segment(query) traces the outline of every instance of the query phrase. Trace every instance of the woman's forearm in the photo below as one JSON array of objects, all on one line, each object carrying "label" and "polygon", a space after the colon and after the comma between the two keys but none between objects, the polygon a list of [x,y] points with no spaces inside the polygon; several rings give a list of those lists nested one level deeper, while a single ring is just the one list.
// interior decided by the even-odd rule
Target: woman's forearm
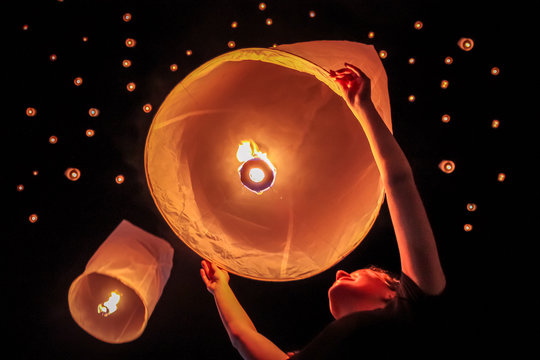
[{"label": "woman's forearm", "polygon": [[228,284],[215,290],[214,296],[215,302],[223,324],[232,342],[236,341],[240,332],[247,329],[257,331],[253,323],[237,299],[229,285]]}]

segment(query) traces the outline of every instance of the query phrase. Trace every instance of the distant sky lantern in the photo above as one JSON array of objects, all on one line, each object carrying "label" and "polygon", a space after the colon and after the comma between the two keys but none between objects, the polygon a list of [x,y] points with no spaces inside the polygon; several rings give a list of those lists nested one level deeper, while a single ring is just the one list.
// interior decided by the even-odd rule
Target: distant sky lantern
[{"label": "distant sky lantern", "polygon": [[311,10],[310,12],[309,10],[309,16],[310,18],[314,18],[316,15],[315,11]]},{"label": "distant sky lantern", "polygon": [[83,81],[84,80],[80,77],[76,77],[74,80],[74,84],[77,86],[78,86],[82,85]]},{"label": "distant sky lantern", "polygon": [[415,95],[412,94],[408,96],[408,101],[412,103],[412,101],[413,103],[416,99]]},{"label": "distant sky lantern", "polygon": [[466,224],[464,225],[464,229],[466,232],[470,232],[473,228],[474,227],[470,224]]},{"label": "distant sky lantern", "polygon": [[273,20],[271,18],[267,18],[266,21],[266,25],[271,25],[273,24]]},{"label": "distant sky lantern", "polygon": [[69,310],[75,322],[85,331],[99,340],[110,343],[125,343],[137,339],[143,332],[168,280],[172,266],[173,250],[169,243],[123,220],[99,247],[88,262],[82,274],[75,279],[69,288],[68,297]]},{"label": "distant sky lantern", "polygon": [[29,216],[29,220],[31,223],[35,223],[38,219],[38,215],[36,214],[32,214]]},{"label": "distant sky lantern", "polygon": [[408,63],[412,65],[413,64],[415,64],[415,59],[416,58],[413,57],[409,58]]},{"label": "distant sky lantern", "polygon": [[88,37],[84,36],[83,35],[82,40],[83,42],[87,42],[88,41]]},{"label": "distant sky lantern", "polygon": [[176,64],[171,64],[169,68],[171,72],[176,72],[178,69],[178,65]]},{"label": "distant sky lantern", "polygon": [[474,42],[472,39],[468,38],[460,38],[458,42],[458,45],[462,50],[467,51],[471,51],[474,46]]},{"label": "distant sky lantern", "polygon": [[80,179],[81,173],[79,169],[75,168],[68,168],[64,173],[65,177],[71,181],[76,181]]},{"label": "distant sky lantern", "polygon": [[499,173],[497,176],[497,181],[502,182],[506,179],[506,174],[504,173]]},{"label": "distant sky lantern", "polygon": [[237,21],[233,21],[231,24],[231,28],[236,28],[238,27],[238,23]]},{"label": "distant sky lantern", "polygon": [[131,82],[126,85],[126,89],[131,92],[135,90],[136,86],[137,85],[133,82]]},{"label": "distant sky lantern", "polygon": [[243,48],[225,52],[198,67],[173,88],[156,112],[148,133],[145,150],[145,170],[149,188],[158,210],[181,241],[202,257],[239,276],[266,281],[292,281],[313,276],[336,264],[357,247],[371,229],[384,199],[384,187],[372,155],[368,140],[355,114],[344,103],[344,93],[328,71],[342,69],[345,62],[357,64],[371,80],[371,94],[376,110],[391,131],[392,125],[386,72],[374,46],[348,41],[312,41],[265,48]]},{"label": "distant sky lantern", "polygon": [[126,59],[122,61],[122,66],[126,68],[129,68],[132,64],[131,60],[127,59]]},{"label": "distant sky lantern", "polygon": [[468,203],[466,207],[468,211],[472,212],[476,211],[477,207],[478,206],[474,203]]},{"label": "distant sky lantern", "polygon": [[95,117],[99,116],[100,112],[97,108],[90,108],[88,112],[91,117]]},{"label": "distant sky lantern", "polygon": [[444,59],[444,63],[448,65],[449,65],[453,63],[453,58],[449,56],[448,56]]},{"label": "distant sky lantern", "polygon": [[59,141],[58,140],[57,136],[53,135],[49,137],[49,143],[54,144],[55,144]]},{"label": "distant sky lantern", "polygon": [[368,34],[368,38],[371,39],[373,39],[375,37],[375,33],[372,31],[371,30]]},{"label": "distant sky lantern", "polygon": [[455,164],[453,161],[449,160],[444,160],[439,163],[439,167],[443,172],[448,173],[452,173],[455,169]]},{"label": "distant sky lantern", "polygon": [[33,170],[32,174],[35,176],[37,176],[39,174],[38,170]]},{"label": "distant sky lantern", "polygon": [[379,54],[380,58],[384,59],[387,58],[388,54],[386,50],[383,50],[379,51]]},{"label": "distant sky lantern", "polygon": [[26,24],[24,24],[22,28],[25,32],[26,31],[29,29],[29,26]]},{"label": "distant sky lantern", "polygon": [[414,28],[418,30],[422,29],[423,28],[423,24],[422,21],[416,21],[414,24]]},{"label": "distant sky lantern", "polygon": [[258,9],[262,11],[266,9],[266,4],[264,2],[260,2],[258,7],[260,8]]},{"label": "distant sky lantern", "polygon": [[32,107],[28,107],[26,110],[26,115],[30,117],[32,117],[36,115],[37,113],[36,109]]},{"label": "distant sky lantern", "polygon": [[52,61],[56,61],[57,59],[57,55],[55,54],[51,54],[49,57],[50,60]]},{"label": "distant sky lantern", "polygon": [[24,185],[20,184],[18,185],[17,186],[17,191],[21,192],[22,191],[24,190]]},{"label": "distant sky lantern", "polygon": [[448,80],[442,80],[440,86],[443,89],[447,89],[449,85],[449,84]]},{"label": "distant sky lantern", "polygon": [[148,104],[143,105],[143,110],[146,114],[147,113],[151,112],[152,108],[151,104],[147,103]]},{"label": "distant sky lantern", "polygon": [[136,43],[135,39],[131,38],[127,38],[125,41],[125,43],[126,47],[131,48],[135,47]]},{"label": "distant sky lantern", "polygon": [[450,121],[450,115],[446,114],[445,114],[441,117],[441,121],[445,123],[451,122]]},{"label": "distant sky lantern", "polygon": [[500,121],[495,119],[496,120],[492,120],[491,125],[492,128],[498,128],[500,125]]},{"label": "distant sky lantern", "polygon": [[118,184],[122,184],[123,183],[125,179],[123,175],[119,174],[121,175],[117,175],[115,178],[115,182]]},{"label": "distant sky lantern", "polygon": [[234,41],[229,41],[228,43],[228,47],[230,48],[234,48],[236,45]]},{"label": "distant sky lantern", "polygon": [[500,71],[501,70],[497,67],[493,67],[491,70],[491,74],[495,76],[498,75],[499,75]]},{"label": "distant sky lantern", "polygon": [[133,16],[129,13],[125,13],[123,16],[123,21],[127,22],[131,21],[132,17]]},{"label": "distant sky lantern", "polygon": [[95,135],[95,131],[92,129],[87,129],[85,133],[87,137],[93,137]]},{"label": "distant sky lantern", "polygon": [[186,50],[186,54],[187,56],[191,56],[193,52],[191,51],[193,50],[188,50],[190,49]]}]

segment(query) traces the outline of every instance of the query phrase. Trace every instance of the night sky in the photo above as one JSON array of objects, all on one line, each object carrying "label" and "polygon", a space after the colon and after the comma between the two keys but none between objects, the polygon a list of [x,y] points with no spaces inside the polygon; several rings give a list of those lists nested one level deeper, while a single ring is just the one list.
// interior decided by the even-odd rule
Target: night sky
[{"label": "night sky", "polygon": [[[377,51],[385,50],[388,56],[382,60],[388,76],[394,134],[409,160],[435,234],[448,285],[440,322],[434,329],[445,346],[438,351],[462,354],[500,352],[505,337],[507,312],[498,308],[506,303],[508,273],[499,269],[509,264],[521,240],[508,241],[513,225],[508,221],[516,167],[510,157],[513,121],[507,100],[511,69],[506,57],[512,26],[507,17],[508,9],[490,2],[472,7],[471,2],[372,0],[267,1],[263,11],[256,0],[206,1],[131,1],[21,0],[3,16],[9,19],[9,40],[15,40],[7,52],[13,65],[5,69],[12,91],[5,106],[14,113],[3,119],[10,129],[4,140],[9,167],[1,176],[14,206],[9,207],[7,226],[15,233],[4,238],[5,291],[9,348],[15,349],[14,358],[127,359],[240,359],[224,331],[213,300],[199,277],[200,257],[188,248],[169,228],[152,200],[146,181],[144,167],[144,145],[151,120],[168,93],[188,74],[212,58],[235,49],[318,40],[350,40],[374,45]],[[88,260],[123,218],[169,242],[175,248],[174,265],[168,282],[142,336],[132,342],[115,346],[91,337],[71,319],[66,295],[73,280],[82,273]],[[371,230],[359,247],[339,264],[310,279],[280,283],[261,282],[231,275],[231,286],[260,332],[286,351],[301,349],[333,319],[328,309],[327,291],[339,269],[350,271],[373,264],[399,272],[399,258],[386,202]],[[456,42],[463,37],[474,39],[474,48],[468,52],[460,49]],[[456,170],[448,174],[438,169],[441,160],[453,160]],[[63,173],[70,167],[80,169],[80,179],[70,182]],[[128,38],[136,40],[135,47],[125,46]],[[476,211],[467,210],[467,203],[476,203]],[[98,116],[89,116],[91,107],[99,110]],[[442,79],[450,82],[447,89],[440,88]],[[136,87],[132,92],[125,87],[132,81]],[[441,121],[443,114],[451,115],[448,123]],[[447,56],[453,57],[453,64],[444,64]],[[415,21],[422,21],[422,29],[415,29]],[[119,184],[115,179],[120,174],[125,180]],[[122,66],[125,59],[132,61],[129,67]],[[491,72],[495,66],[501,71],[495,76]],[[132,14],[128,22],[122,16]],[[83,84],[74,84],[79,76]],[[34,223],[28,217],[38,215]],[[36,109],[29,117],[28,108]]]}]

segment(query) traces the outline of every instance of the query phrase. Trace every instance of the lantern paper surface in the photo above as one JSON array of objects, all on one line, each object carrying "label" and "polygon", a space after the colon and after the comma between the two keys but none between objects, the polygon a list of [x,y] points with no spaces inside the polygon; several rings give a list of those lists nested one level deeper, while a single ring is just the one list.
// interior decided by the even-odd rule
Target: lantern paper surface
[{"label": "lantern paper surface", "polygon": [[[177,236],[196,253],[235,274],[254,279],[272,281],[286,281],[310,277],[327,269],[348,255],[364,238],[377,216],[384,197],[384,189],[366,137],[358,120],[343,99],[344,95],[327,71],[342,69],[345,62],[358,66],[370,77],[374,104],[390,130],[391,120],[386,73],[374,46],[346,41],[315,41],[277,46],[273,48],[250,48],[231,51],[213,59],[199,67],[178,84],[166,98],[156,114],[147,137],[145,160],[147,180],[156,205]],[[252,141],[276,168],[272,187],[259,194],[247,189],[239,179],[238,169],[241,164],[236,156],[240,144],[246,140]]]},{"label": "lantern paper surface", "polygon": [[[144,231],[124,219],[119,225],[101,245],[88,262],[83,274],[76,278],[69,289],[68,300],[71,314],[76,323],[91,335],[100,340],[111,343],[122,343],[134,340],[141,335],[169,277],[172,266],[173,249],[168,242]],[[106,303],[108,299],[114,299],[118,301],[114,308]]]}]

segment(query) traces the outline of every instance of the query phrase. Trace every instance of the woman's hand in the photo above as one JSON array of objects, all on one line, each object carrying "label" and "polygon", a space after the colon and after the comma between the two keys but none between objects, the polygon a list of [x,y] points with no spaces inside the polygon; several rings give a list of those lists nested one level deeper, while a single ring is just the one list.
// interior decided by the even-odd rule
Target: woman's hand
[{"label": "woman's hand", "polygon": [[212,263],[204,259],[201,263],[202,267],[200,270],[201,277],[205,284],[209,292],[214,295],[217,289],[227,286],[230,278],[228,272],[219,268],[219,267]]},{"label": "woman's hand", "polygon": [[330,75],[341,87],[347,96],[347,100],[350,106],[356,107],[359,106],[365,106],[371,103],[371,90],[370,79],[357,67],[351,64],[345,63],[345,67],[336,71],[330,70]]}]

